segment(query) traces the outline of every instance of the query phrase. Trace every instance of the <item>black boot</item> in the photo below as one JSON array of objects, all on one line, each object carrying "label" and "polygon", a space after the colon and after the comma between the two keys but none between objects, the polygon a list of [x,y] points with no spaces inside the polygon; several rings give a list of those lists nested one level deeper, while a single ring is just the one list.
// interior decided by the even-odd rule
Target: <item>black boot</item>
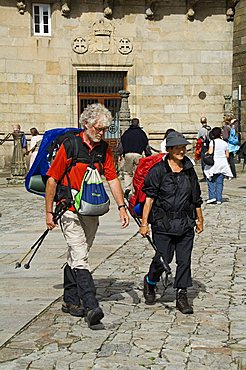
[{"label": "black boot", "polygon": [[144,280],[144,286],[143,293],[145,300],[145,304],[150,305],[156,304],[155,303],[156,298],[156,294],[155,292],[156,286],[154,285],[148,284],[147,279],[147,275],[145,275]]},{"label": "black boot", "polygon": [[176,302],[176,308],[177,308],[184,314],[193,314],[193,308],[189,305],[187,297],[187,290],[185,289],[177,289]]},{"label": "black boot", "polygon": [[80,299],[78,295],[76,276],[75,272],[72,270],[70,266],[66,265],[64,269],[64,301],[62,305],[62,311],[76,317],[84,317],[85,315],[85,311],[83,305],[81,305]]},{"label": "black boot", "polygon": [[84,269],[76,269],[76,273],[77,283],[79,295],[82,299],[86,314],[85,319],[91,329],[101,329],[103,328],[102,324],[100,320],[105,316],[102,310],[99,306],[98,302],[96,298],[96,291],[93,279],[91,274],[88,270]]}]

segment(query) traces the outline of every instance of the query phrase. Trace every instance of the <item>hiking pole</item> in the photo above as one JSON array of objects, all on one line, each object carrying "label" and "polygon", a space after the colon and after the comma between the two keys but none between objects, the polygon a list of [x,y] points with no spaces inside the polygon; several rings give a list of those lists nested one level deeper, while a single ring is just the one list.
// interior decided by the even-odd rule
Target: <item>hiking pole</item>
[{"label": "hiking pole", "polygon": [[[157,254],[159,254],[160,258],[160,260],[167,275],[171,274],[171,269],[169,265],[161,255],[156,246],[149,235],[147,233],[146,237],[149,242]],[[125,199],[126,199],[128,204],[126,204],[128,210],[139,227],[141,226],[141,223],[133,207],[132,206],[132,211],[130,210],[128,198],[126,196]]]},{"label": "hiking pole", "polygon": [[[20,261],[16,262],[15,268],[20,268],[22,263],[35,247],[41,240],[41,243],[46,235],[47,235],[47,229],[39,238],[32,246],[29,250],[23,257]],[[45,236],[44,235],[45,233]]]},{"label": "hiking pole", "polygon": [[[30,268],[30,264],[32,260],[37,252],[43,241],[47,235],[50,230],[47,228],[44,232],[32,246],[30,249],[19,262],[16,263],[15,268],[20,268],[21,266],[21,264],[25,259],[31,252],[34,249],[33,253],[30,258],[29,260],[24,266],[25,269],[29,269]],[[57,224],[57,222],[66,211],[68,208],[67,203],[63,201],[58,205],[54,214],[53,219],[54,223]],[[33,248],[37,247],[36,248],[36,249]]]}]

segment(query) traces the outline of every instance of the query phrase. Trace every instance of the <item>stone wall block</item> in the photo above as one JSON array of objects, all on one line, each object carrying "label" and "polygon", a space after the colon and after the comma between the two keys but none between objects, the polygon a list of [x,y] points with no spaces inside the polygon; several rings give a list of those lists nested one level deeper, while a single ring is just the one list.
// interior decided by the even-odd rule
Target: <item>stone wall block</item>
[{"label": "stone wall block", "polygon": [[170,61],[169,57],[170,55],[168,51],[160,50],[162,51],[155,51],[151,53],[153,59],[153,63],[160,63],[160,64],[164,63],[168,63]]},{"label": "stone wall block", "polygon": [[170,63],[177,62],[177,61],[180,63],[191,63],[193,64],[201,62],[201,53],[198,51],[189,51],[189,52],[186,50],[172,50],[168,52],[169,54],[169,61]]},{"label": "stone wall block", "polygon": [[7,37],[8,36],[8,32],[9,28],[6,26],[0,26],[0,37]]},{"label": "stone wall block", "polygon": [[25,60],[24,61],[18,60],[9,60],[7,64],[6,62],[6,72],[12,73],[16,73],[23,74],[21,73],[27,74],[31,72],[34,73],[39,73],[44,74],[45,72],[44,66],[42,62],[41,61],[37,61]]},{"label": "stone wall block", "polygon": [[217,63],[219,64],[194,64],[194,75],[208,75],[212,76],[221,75],[222,71],[222,67],[221,64]]},{"label": "stone wall block", "polygon": [[215,63],[224,63],[225,59],[226,60],[229,62],[233,61],[232,60],[232,51],[228,50],[230,51],[201,51],[201,62],[204,63],[210,63],[208,64]]},{"label": "stone wall block", "polygon": [[60,67],[59,62],[55,62],[47,61],[46,64],[46,73],[49,74],[59,75],[60,73]]},{"label": "stone wall block", "polygon": [[[6,60],[4,59],[0,59],[0,72],[3,73],[5,72],[6,66]],[[0,83],[2,81],[1,74],[0,76]],[[3,78],[3,75],[2,76]]]},{"label": "stone wall block", "polygon": [[6,81],[12,83],[23,83],[32,84],[33,82],[33,76],[32,74],[28,74],[24,73],[23,74],[13,73],[6,73]]}]

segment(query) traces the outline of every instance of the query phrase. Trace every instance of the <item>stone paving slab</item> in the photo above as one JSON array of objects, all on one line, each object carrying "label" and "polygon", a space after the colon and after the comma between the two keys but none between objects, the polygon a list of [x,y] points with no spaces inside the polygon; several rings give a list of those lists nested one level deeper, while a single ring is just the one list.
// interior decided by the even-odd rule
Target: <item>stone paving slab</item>
[{"label": "stone paving slab", "polygon": [[[40,314],[51,303],[62,295],[63,266],[66,261],[66,244],[59,227],[48,234],[32,262],[29,271],[23,268],[15,269],[15,263],[23,257],[33,244],[46,229],[45,220],[44,199],[26,191],[23,186],[0,186],[0,203],[1,207],[0,228],[1,232],[0,247],[0,276],[1,280],[0,291],[0,347],[13,335],[36,316]],[[121,230],[117,209],[113,201],[111,203],[111,208],[108,214],[101,217],[98,233],[90,254],[90,261],[92,269],[94,269],[121,246],[133,235],[137,232],[137,228],[133,221],[127,229]]]},{"label": "stone paving slab", "polygon": [[[105,329],[100,331],[93,331],[89,329],[83,319],[75,318],[61,312],[61,298],[55,301],[0,348],[0,370],[42,369],[71,370],[141,370],[145,369],[156,370],[227,370],[246,370],[245,277],[246,220],[245,216],[246,194],[246,175],[242,173],[239,178],[225,183],[223,205],[203,205],[205,229],[201,235],[196,236],[192,260],[193,280],[193,288],[189,289],[189,296],[194,308],[194,315],[182,315],[175,307],[175,293],[172,287],[172,276],[165,290],[161,282],[158,287],[158,302],[153,306],[145,306],[142,293],[143,280],[154,251],[146,240],[137,235],[128,237],[128,241],[124,243],[96,267],[94,273],[98,297],[105,313],[103,321]],[[32,281],[37,280],[36,289],[43,284],[42,271],[33,271]],[[207,192],[206,184],[201,184],[205,200]],[[171,266],[175,271],[175,262]]]}]

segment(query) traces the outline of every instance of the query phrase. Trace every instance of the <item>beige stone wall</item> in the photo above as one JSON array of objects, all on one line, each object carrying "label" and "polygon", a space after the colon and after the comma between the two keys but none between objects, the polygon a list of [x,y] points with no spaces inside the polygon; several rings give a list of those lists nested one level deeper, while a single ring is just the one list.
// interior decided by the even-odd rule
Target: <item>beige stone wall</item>
[{"label": "beige stone wall", "polygon": [[[93,24],[103,17],[103,2],[90,0],[85,1],[77,0],[72,1],[70,17],[63,17],[60,10],[60,1],[53,1],[52,10],[52,36],[38,37],[32,35],[31,5],[29,0],[24,15],[18,14],[15,1],[8,0],[0,2],[0,132],[9,132],[14,123],[19,123],[27,133],[33,125],[41,131],[54,127],[77,126],[77,70],[116,70],[128,72],[128,89],[131,93],[129,101],[132,116],[138,116],[147,132],[164,132],[169,126],[184,131],[197,130],[199,126],[199,117],[205,114],[212,125],[222,124],[224,95],[231,94],[232,66],[232,34],[233,24],[226,21],[224,0],[210,1],[200,0],[196,9],[195,21],[191,22],[186,17],[186,2],[181,0],[161,1],[154,20],[146,20],[145,15],[145,2],[141,0],[117,1],[113,11],[113,20],[105,20],[105,27],[112,30],[109,51],[99,52]],[[87,51],[82,54],[75,53],[72,49],[74,38],[83,37],[88,47]],[[118,50],[121,38],[129,39],[133,47],[129,54],[123,54]],[[206,92],[206,99],[202,100],[197,96],[201,90]],[[4,154],[0,145],[0,155]]]},{"label": "beige stone wall", "polygon": [[[238,86],[241,85],[241,124],[242,140],[242,144],[246,139],[246,0],[240,0],[240,2],[237,6],[235,15],[234,36],[234,41],[233,64],[233,90],[238,90]],[[235,106],[235,114],[239,114],[238,106],[238,102]]]}]

